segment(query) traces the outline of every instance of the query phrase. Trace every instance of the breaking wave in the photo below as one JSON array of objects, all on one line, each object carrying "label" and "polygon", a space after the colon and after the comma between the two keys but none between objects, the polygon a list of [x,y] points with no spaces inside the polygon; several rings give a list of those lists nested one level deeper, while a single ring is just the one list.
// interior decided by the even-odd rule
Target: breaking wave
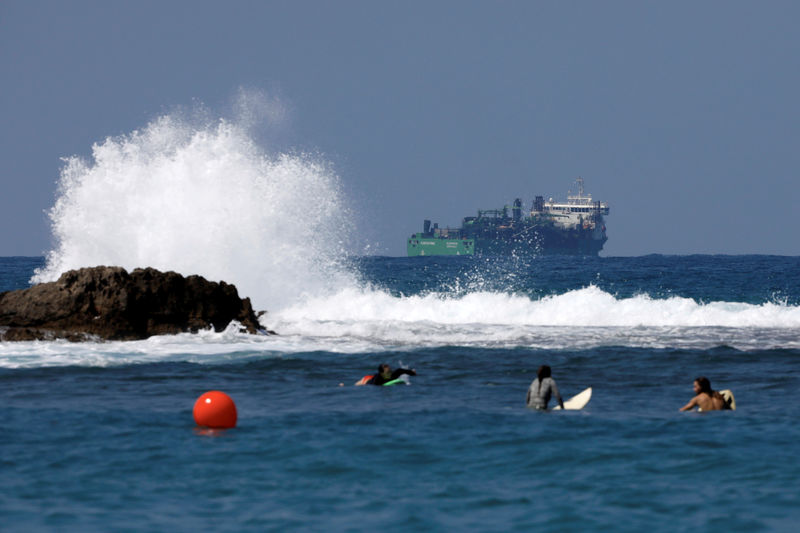
[{"label": "breaking wave", "polygon": [[239,115],[234,119],[209,119],[203,109],[188,115],[178,112],[158,117],[141,130],[93,144],[91,161],[76,156],[65,158],[58,186],[58,198],[49,214],[55,246],[46,256],[46,265],[35,273],[33,282],[52,281],[68,269],[100,265],[117,265],[129,269],[148,266],[235,284],[241,296],[250,296],[256,308],[275,310],[305,294],[319,294],[354,283],[352,275],[339,265],[346,252],[348,214],[338,176],[320,156],[304,153],[269,153],[252,139],[254,124],[281,118],[280,103],[252,93],[242,93],[236,106]]}]

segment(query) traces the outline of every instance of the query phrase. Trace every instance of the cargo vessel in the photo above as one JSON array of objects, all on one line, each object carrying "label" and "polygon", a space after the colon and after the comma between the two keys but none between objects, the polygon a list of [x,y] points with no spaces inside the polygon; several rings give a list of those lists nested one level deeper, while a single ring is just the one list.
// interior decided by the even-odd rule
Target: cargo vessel
[{"label": "cargo vessel", "polygon": [[590,194],[584,193],[584,182],[580,177],[576,181],[577,194],[568,193],[566,202],[558,202],[550,198],[546,202],[542,196],[536,196],[528,213],[523,214],[522,200],[518,198],[511,205],[498,209],[478,210],[477,215],[465,217],[460,228],[441,228],[428,220],[424,221],[422,232],[413,234],[407,241],[407,256],[498,254],[502,255],[545,254],[598,255],[607,240],[604,216],[609,214],[608,203],[593,200]]}]

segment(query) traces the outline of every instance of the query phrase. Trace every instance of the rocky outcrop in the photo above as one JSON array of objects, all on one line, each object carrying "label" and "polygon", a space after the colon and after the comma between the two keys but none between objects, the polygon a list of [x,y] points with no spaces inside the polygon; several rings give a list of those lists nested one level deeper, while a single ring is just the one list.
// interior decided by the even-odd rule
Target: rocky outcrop
[{"label": "rocky outcrop", "polygon": [[218,331],[225,329],[233,319],[238,321],[247,332],[258,333],[260,325],[248,298],[240,299],[235,286],[224,282],[211,282],[197,275],[185,277],[174,272],[161,272],[152,268],[136,269],[129,273],[121,267],[98,266],[65,272],[56,282],[43,283],[27,289],[0,293],[0,340],[43,340],[61,338],[77,341],[91,339],[126,340],[143,339],[154,335],[192,332],[211,327]]}]

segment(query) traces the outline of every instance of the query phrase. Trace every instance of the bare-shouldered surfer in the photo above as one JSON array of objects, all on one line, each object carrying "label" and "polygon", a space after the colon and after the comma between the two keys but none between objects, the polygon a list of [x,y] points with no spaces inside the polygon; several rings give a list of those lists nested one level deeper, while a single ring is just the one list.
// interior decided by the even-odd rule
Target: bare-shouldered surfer
[{"label": "bare-shouldered surfer", "polygon": [[693,384],[693,388],[696,395],[684,406],[679,411],[686,411],[698,406],[700,411],[722,410],[728,408],[724,399],[720,393],[712,390],[709,379],[705,377],[697,377]]},{"label": "bare-shouldered surfer", "polygon": [[537,376],[529,387],[526,399],[526,405],[531,408],[542,410],[546,410],[550,399],[554,394],[563,410],[564,404],[555,382],[551,375],[551,368],[547,365],[543,365],[538,369]]}]

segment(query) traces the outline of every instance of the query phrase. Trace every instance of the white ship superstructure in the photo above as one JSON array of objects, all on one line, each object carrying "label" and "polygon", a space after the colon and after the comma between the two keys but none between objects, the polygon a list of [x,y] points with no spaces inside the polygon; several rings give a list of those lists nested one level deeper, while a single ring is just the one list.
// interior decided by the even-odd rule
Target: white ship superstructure
[{"label": "white ship superstructure", "polygon": [[609,215],[609,205],[605,202],[593,201],[591,194],[584,194],[584,181],[580,177],[575,180],[579,192],[574,196],[569,190],[566,202],[557,202],[550,198],[545,203],[541,197],[537,197],[531,211],[531,217],[547,217],[560,227],[566,229],[574,229],[595,230],[600,234],[605,232],[602,215]]}]

